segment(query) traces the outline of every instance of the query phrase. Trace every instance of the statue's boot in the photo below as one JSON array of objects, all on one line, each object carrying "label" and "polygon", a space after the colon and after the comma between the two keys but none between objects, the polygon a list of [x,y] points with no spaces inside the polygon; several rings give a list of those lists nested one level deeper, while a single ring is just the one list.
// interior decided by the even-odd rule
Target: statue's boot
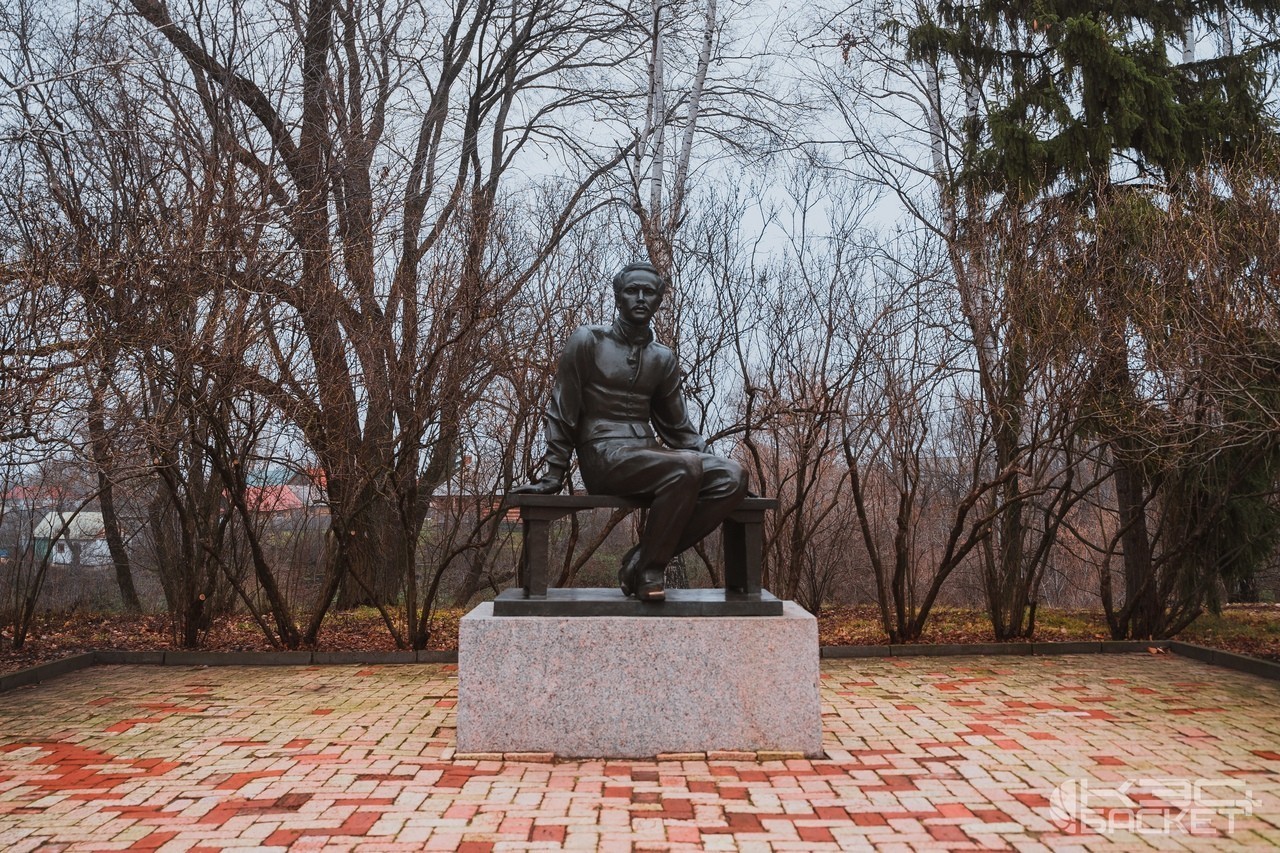
[{"label": "statue's boot", "polygon": [[664,582],[665,578],[665,566],[654,566],[650,564],[637,573],[636,596],[641,602],[661,602],[665,600]]},{"label": "statue's boot", "polygon": [[638,570],[638,562],[637,558],[640,547],[638,544],[627,551],[622,558],[618,574],[620,587],[624,596],[631,596],[639,585]]}]

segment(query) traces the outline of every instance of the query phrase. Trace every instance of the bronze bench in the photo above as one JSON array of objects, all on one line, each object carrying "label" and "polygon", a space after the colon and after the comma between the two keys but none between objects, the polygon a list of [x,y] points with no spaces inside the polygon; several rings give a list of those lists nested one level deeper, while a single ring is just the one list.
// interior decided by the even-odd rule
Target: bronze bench
[{"label": "bronze bench", "polygon": [[783,603],[761,587],[764,513],[778,505],[774,498],[748,497],[721,526],[725,563],[724,590],[668,590],[665,603],[645,603],[623,597],[618,589],[548,589],[549,562],[548,547],[550,523],[578,511],[599,508],[643,509],[648,502],[612,496],[508,494],[503,506],[519,509],[523,531],[523,539],[518,578],[519,588],[503,591],[495,601],[495,615],[781,615]]}]

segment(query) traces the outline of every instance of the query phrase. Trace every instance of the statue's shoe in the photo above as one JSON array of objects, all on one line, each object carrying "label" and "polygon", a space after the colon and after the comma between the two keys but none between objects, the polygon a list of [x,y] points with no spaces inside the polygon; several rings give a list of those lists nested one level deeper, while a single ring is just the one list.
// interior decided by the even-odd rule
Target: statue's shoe
[{"label": "statue's shoe", "polygon": [[640,573],[640,579],[636,586],[636,597],[643,602],[660,602],[665,600],[664,569],[647,569]]},{"label": "statue's shoe", "polygon": [[620,588],[625,596],[631,596],[638,585],[637,572],[638,566],[636,559],[639,549],[639,545],[635,545],[622,557],[618,575]]}]

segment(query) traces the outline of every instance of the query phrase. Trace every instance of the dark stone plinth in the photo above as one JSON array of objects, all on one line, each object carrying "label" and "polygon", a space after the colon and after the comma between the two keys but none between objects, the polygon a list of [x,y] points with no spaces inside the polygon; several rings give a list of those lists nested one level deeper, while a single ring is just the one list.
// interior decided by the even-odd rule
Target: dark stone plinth
[{"label": "dark stone plinth", "polygon": [[665,602],[642,602],[633,598],[625,598],[619,589],[593,588],[564,589],[552,588],[543,596],[526,598],[522,589],[508,589],[499,594],[493,603],[493,616],[522,616],[683,617],[705,617],[780,616],[783,612],[783,602],[767,591],[743,595],[728,593],[721,589],[667,589]]}]

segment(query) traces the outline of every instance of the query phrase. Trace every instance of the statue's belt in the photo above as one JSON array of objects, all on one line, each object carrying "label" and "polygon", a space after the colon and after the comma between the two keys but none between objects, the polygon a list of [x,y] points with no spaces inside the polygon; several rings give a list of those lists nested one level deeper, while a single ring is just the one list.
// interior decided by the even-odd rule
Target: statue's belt
[{"label": "statue's belt", "polygon": [[580,427],[581,442],[590,442],[615,439],[655,439],[655,433],[650,423],[643,421],[631,421],[596,419],[585,421]]}]

